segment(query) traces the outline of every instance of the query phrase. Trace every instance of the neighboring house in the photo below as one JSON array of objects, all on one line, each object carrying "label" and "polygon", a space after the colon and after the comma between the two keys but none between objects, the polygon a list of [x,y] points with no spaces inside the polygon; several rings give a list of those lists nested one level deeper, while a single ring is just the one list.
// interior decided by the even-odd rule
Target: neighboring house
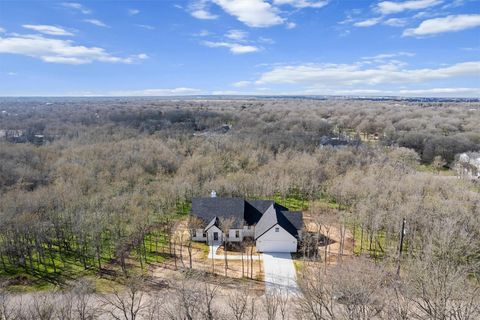
[{"label": "neighboring house", "polygon": [[[219,243],[225,240],[229,242],[242,242],[245,238],[254,239],[258,252],[296,252],[303,227],[303,217],[302,212],[294,212],[270,200],[246,200],[239,198],[217,198],[215,192],[212,192],[212,196],[208,198],[193,198],[191,216],[198,218],[201,226],[194,229],[192,239],[196,241],[202,241],[210,243]],[[227,234],[222,231],[222,225],[227,219],[230,223]]]},{"label": "neighboring house", "polygon": [[360,146],[361,142],[359,139],[352,139],[345,136],[322,136],[319,142],[319,146],[320,148],[331,147],[335,148],[348,146],[352,146],[356,147]]},{"label": "neighboring house", "polygon": [[459,176],[474,180],[480,180],[480,153],[476,152],[470,152],[468,153],[464,153],[460,154],[456,163],[455,167],[457,170]]}]

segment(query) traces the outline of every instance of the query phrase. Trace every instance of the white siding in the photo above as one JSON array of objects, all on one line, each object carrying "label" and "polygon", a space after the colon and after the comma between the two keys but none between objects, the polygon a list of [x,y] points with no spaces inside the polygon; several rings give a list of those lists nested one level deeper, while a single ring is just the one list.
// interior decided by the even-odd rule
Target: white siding
[{"label": "white siding", "polygon": [[297,239],[280,226],[277,224],[272,228],[256,240],[257,251],[262,252],[297,252]]},{"label": "white siding", "polygon": [[196,229],[192,238],[192,240],[197,241],[206,241],[207,239],[208,238],[203,236],[204,230],[205,229]]},{"label": "white siding", "polygon": [[254,233],[255,227],[251,225],[249,230],[249,226],[244,226],[243,229],[243,236],[246,237],[254,237]]},{"label": "white siding", "polygon": [[[243,240],[243,230],[241,229],[230,229],[229,232],[228,237],[228,241],[233,242],[239,242]],[[239,231],[239,237],[236,237],[236,232]]]},{"label": "white siding", "polygon": [[222,232],[218,227],[214,226],[211,227],[211,228],[207,230],[208,240],[208,242],[212,242],[215,241],[214,238],[214,234],[215,232],[218,233],[218,242],[219,242],[223,241]]}]

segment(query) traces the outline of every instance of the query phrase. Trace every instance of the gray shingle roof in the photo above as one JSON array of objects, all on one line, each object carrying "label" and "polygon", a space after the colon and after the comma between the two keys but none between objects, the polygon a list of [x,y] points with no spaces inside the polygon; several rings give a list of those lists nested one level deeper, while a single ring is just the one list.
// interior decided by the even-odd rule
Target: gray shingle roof
[{"label": "gray shingle roof", "polygon": [[292,224],[297,230],[299,230],[303,229],[304,225],[303,218],[303,213],[300,211],[282,211],[282,213]]},{"label": "gray shingle roof", "polygon": [[274,201],[270,200],[249,200],[245,201],[247,202],[251,205],[256,209],[262,213],[264,213],[273,203],[274,205]]},{"label": "gray shingle roof", "polygon": [[192,199],[192,208],[191,213],[203,220],[205,223],[209,223],[216,217],[220,220],[228,218],[234,218],[234,223],[231,228],[242,228],[244,224],[244,211],[245,201],[240,198],[219,198],[216,197],[212,198],[196,198]]}]

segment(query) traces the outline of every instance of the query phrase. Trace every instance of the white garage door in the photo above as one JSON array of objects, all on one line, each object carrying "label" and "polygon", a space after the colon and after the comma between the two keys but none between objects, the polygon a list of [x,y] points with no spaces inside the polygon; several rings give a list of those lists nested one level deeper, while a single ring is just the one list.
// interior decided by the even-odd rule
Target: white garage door
[{"label": "white garage door", "polygon": [[258,239],[256,243],[257,251],[262,252],[296,252],[297,250],[297,241],[295,240],[262,240]]}]

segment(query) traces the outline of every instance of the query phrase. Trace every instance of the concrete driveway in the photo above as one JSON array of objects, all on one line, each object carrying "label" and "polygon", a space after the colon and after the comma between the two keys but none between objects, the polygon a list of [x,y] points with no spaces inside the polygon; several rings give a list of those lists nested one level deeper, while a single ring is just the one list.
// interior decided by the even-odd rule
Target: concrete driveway
[{"label": "concrete driveway", "polygon": [[296,280],[296,273],[293,261],[290,253],[263,253],[264,268],[266,292],[269,293],[274,293],[278,291],[286,293],[290,295],[298,293],[298,288]]}]

